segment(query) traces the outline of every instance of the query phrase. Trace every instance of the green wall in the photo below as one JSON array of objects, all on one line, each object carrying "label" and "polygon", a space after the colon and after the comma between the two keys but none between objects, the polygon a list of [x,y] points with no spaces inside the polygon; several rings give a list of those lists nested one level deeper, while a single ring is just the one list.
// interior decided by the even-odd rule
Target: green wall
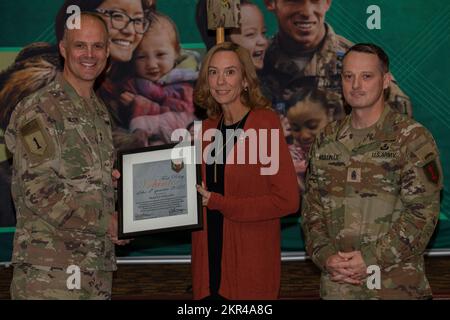
[{"label": "green wall", "polygon": [[[450,60],[450,3],[446,0],[334,0],[326,20],[332,25],[336,32],[355,42],[374,42],[382,46],[391,58],[392,71],[400,86],[412,98],[414,117],[432,132],[440,150],[444,171],[445,187],[442,194],[441,217],[436,234],[430,246],[434,248],[450,248],[450,178],[449,174],[450,162]],[[1,0],[0,5],[0,69],[8,65],[12,58],[12,54],[28,43],[36,41],[54,41],[53,28],[53,18],[63,0]],[[194,22],[195,0],[158,0],[158,9],[172,17],[178,26],[183,46],[191,48],[202,48],[201,40]],[[296,217],[283,220],[283,249],[294,250],[302,245]],[[369,5],[378,5],[381,10],[381,30],[368,30],[366,26],[367,15],[366,10]],[[275,34],[277,27],[276,20],[271,13],[264,9],[262,0],[254,0],[263,9],[269,35]],[[178,240],[184,243],[189,241],[188,235],[181,235],[175,243],[168,241],[168,253]],[[144,241],[138,241],[135,246],[137,252],[148,250]],[[164,246],[167,236],[158,236],[157,245],[151,245],[157,251],[159,245]],[[183,244],[184,251],[190,249]]]}]

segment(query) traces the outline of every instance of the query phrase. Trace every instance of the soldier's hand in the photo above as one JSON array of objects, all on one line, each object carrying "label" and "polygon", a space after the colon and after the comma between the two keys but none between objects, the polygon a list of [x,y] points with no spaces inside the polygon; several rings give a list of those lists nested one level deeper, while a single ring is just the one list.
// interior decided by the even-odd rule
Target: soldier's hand
[{"label": "soldier's hand", "polygon": [[337,262],[335,265],[338,268],[345,268],[353,273],[352,279],[363,279],[367,277],[367,267],[363,259],[362,255],[360,251],[353,251],[351,252],[338,252],[338,256],[342,258],[344,261]]},{"label": "soldier's hand", "polygon": [[337,275],[333,275],[329,278],[333,281],[338,282],[342,284],[345,283],[355,285],[361,285],[362,283],[362,281],[357,279],[353,279],[352,277],[348,277],[344,275],[340,274],[335,274]]},{"label": "soldier's hand", "polygon": [[354,279],[355,273],[350,270],[346,268],[340,267],[339,264],[348,260],[338,254],[336,254],[329,257],[326,262],[326,268],[330,275],[330,280],[341,283],[347,283],[357,285],[361,284],[361,281],[358,279]]},{"label": "soldier's hand", "polygon": [[113,169],[112,173],[112,177],[113,187],[116,188],[117,188],[117,182],[121,175],[119,171],[117,169]]},{"label": "soldier's hand", "polygon": [[130,243],[131,240],[119,240],[118,237],[118,213],[116,212],[115,211],[112,215],[110,223],[108,227],[108,231],[107,232],[110,238],[114,244],[119,245],[125,245],[129,243]]},{"label": "soldier's hand", "polygon": [[326,268],[329,273],[333,275],[336,274],[342,274],[349,277],[353,275],[352,271],[347,270],[344,268],[338,267],[338,263],[345,262],[346,260],[337,254],[336,254],[329,256],[326,262]]}]

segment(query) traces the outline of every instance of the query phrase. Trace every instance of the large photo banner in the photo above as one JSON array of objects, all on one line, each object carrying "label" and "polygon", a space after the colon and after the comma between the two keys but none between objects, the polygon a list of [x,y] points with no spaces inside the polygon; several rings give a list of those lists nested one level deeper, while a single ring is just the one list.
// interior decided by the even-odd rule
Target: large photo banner
[{"label": "large photo banner", "polygon": [[[0,3],[0,195],[0,262],[10,261],[16,217],[11,191],[11,169],[13,159],[5,144],[5,131],[14,108],[19,101],[52,81],[62,67],[57,45],[63,35],[61,26],[76,22],[73,17],[77,10],[97,12],[108,22],[110,41],[109,69],[96,86],[96,93],[104,101],[113,125],[113,141],[117,151],[172,143],[171,134],[178,128],[192,129],[194,121],[206,119],[206,111],[194,104],[193,93],[203,56],[216,42],[216,30],[212,30],[215,17],[208,17],[208,8],[224,9],[234,5],[240,10],[238,15],[223,18],[239,20],[240,28],[229,28],[224,31],[225,40],[237,43],[249,51],[264,93],[279,116],[296,172],[300,191],[304,190],[309,150],[317,134],[331,121],[342,119],[349,111],[342,98],[341,76],[343,55],[353,43],[370,42],[382,47],[390,57],[390,70],[394,78],[385,97],[392,109],[414,118],[431,132],[439,149],[443,170],[444,187],[441,193],[441,212],[436,230],[428,246],[430,250],[450,252],[450,177],[447,169],[450,165],[450,58],[450,3],[444,0],[359,0],[240,0],[73,0],[70,4],[63,0],[5,0]],[[187,230],[142,237],[117,250],[121,257],[142,256],[189,255],[191,236]],[[282,219],[282,252],[305,252],[305,247],[300,223],[301,217],[299,211]],[[146,18],[134,14],[139,10],[147,12]]]}]

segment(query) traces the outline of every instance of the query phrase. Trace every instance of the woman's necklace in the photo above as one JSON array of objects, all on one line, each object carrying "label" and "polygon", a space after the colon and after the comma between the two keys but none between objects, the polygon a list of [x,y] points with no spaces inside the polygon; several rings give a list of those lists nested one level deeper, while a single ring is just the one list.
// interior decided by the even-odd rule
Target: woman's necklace
[{"label": "woman's necklace", "polygon": [[[217,158],[220,154],[221,157],[222,155],[223,150],[231,139],[235,137],[235,134],[232,134],[230,138],[228,138],[218,151],[216,154],[214,164],[214,183],[217,183]],[[244,115],[238,123],[233,129],[235,131],[240,125],[243,120],[247,116],[248,112]],[[222,135],[222,133],[224,120],[224,116],[222,116],[220,124],[220,131]],[[225,158],[225,163],[226,161],[226,156]]]}]

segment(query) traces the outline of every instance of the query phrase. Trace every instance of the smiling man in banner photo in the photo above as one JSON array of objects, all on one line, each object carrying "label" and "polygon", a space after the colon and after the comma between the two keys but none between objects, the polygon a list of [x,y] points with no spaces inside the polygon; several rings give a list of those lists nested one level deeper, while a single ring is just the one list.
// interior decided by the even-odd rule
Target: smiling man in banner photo
[{"label": "smiling man in banner photo", "polygon": [[[290,126],[287,116],[290,107],[295,105],[292,101],[300,91],[308,88],[322,92],[326,97],[329,103],[337,106],[327,118],[334,120],[343,118],[345,114],[340,77],[342,66],[342,58],[345,52],[352,44],[349,40],[337,34],[329,24],[325,22],[327,13],[332,4],[332,0],[264,0],[267,9],[276,16],[278,23],[278,31],[272,39],[264,60],[264,68],[259,74],[262,84],[263,92],[272,102],[274,108],[280,115],[297,173],[301,178],[304,170],[304,161],[307,157],[308,148],[299,144],[293,139],[293,135],[310,144],[319,129],[319,119],[304,119],[304,125],[294,127]],[[397,110],[401,113],[411,115],[412,111],[410,100],[392,80],[386,93],[386,100],[393,110]]]}]

